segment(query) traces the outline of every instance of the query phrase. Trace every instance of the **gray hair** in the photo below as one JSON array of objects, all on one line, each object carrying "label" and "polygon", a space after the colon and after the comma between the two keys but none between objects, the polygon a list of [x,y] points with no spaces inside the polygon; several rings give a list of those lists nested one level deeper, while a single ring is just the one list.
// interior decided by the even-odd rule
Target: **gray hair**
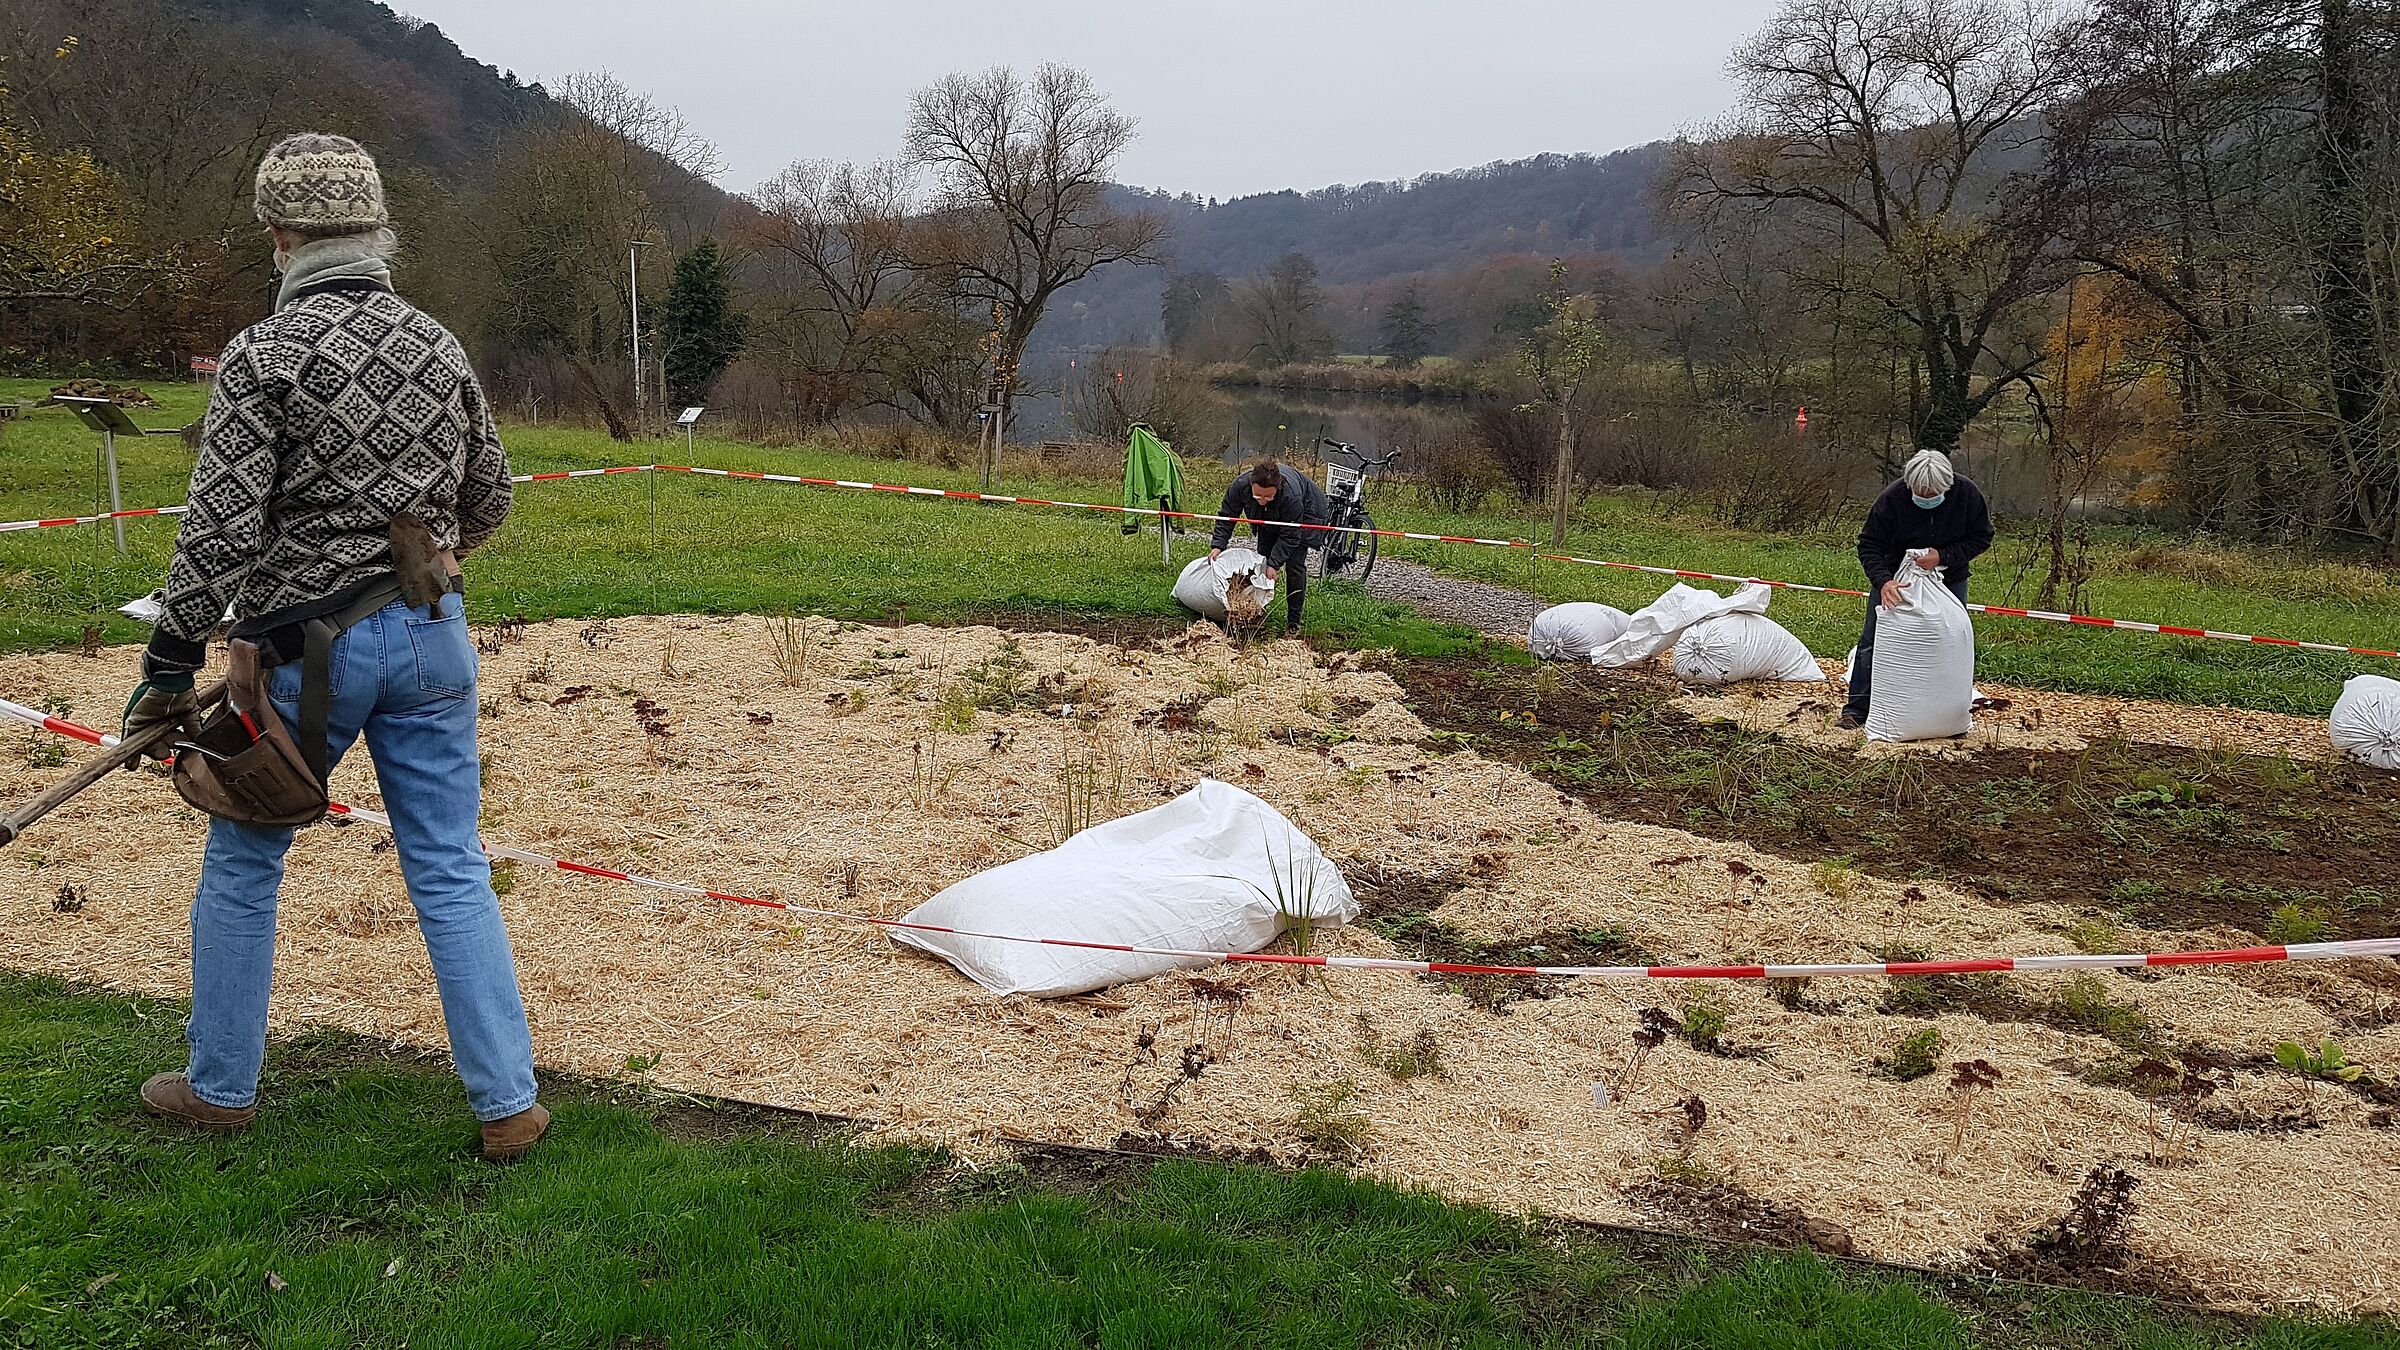
[{"label": "gray hair", "polygon": [[1946,494],[1955,481],[1957,475],[1949,457],[1941,451],[1927,449],[1919,452],[1905,463],[1902,470],[1902,478],[1914,496],[1929,498]]}]

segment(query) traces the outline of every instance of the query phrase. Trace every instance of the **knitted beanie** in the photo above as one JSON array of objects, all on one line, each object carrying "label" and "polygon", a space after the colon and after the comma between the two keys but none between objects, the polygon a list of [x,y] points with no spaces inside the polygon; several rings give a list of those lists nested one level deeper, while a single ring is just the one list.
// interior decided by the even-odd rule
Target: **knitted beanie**
[{"label": "knitted beanie", "polygon": [[1945,494],[1954,483],[1956,476],[1955,470],[1948,456],[1940,451],[1922,450],[1903,466],[1902,477],[1914,495],[1928,498]]},{"label": "knitted beanie", "polygon": [[376,161],[356,142],[346,137],[322,133],[299,133],[282,138],[268,150],[257,170],[254,195],[257,216],[262,222],[304,235],[327,236],[361,232],[389,225]]}]

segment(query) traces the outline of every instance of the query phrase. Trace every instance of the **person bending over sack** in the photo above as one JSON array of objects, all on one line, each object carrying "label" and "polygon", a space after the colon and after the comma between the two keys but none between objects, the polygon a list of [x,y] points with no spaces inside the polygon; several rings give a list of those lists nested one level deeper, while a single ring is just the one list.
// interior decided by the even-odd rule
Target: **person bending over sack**
[{"label": "person bending over sack", "polygon": [[1944,584],[1965,604],[1972,561],[1990,548],[1995,534],[1986,500],[1971,480],[1957,474],[1946,453],[1925,449],[1906,462],[1900,480],[1886,487],[1871,507],[1857,541],[1857,554],[1868,581],[1870,594],[1846,700],[1836,726],[1855,730],[1865,725],[1871,700],[1872,657],[1879,608],[1902,604],[1902,589],[1894,579],[1908,551],[1932,550],[1924,566],[1941,568]]},{"label": "person bending over sack", "polygon": [[1257,548],[1267,564],[1269,579],[1278,581],[1285,593],[1286,635],[1299,636],[1308,570],[1308,550],[1324,545],[1325,531],[1295,527],[1307,525],[1323,526],[1329,522],[1329,505],[1321,486],[1302,473],[1270,456],[1235,478],[1224,494],[1212,536],[1209,557],[1213,560],[1229,545],[1237,517],[1250,519]]},{"label": "person bending over sack", "polygon": [[305,132],[271,146],[255,174],[255,211],[272,239],[281,280],[273,314],[236,335],[223,352],[158,621],[124,719],[124,734],[192,721],[208,638],[230,607],[241,679],[261,682],[314,781],[288,787],[273,811],[255,796],[214,807],[191,920],[193,996],[186,1071],[156,1074],[139,1092],[148,1111],[214,1132],[251,1125],[265,1050],[280,882],[297,818],[322,813],[324,774],[364,734],[440,996],[451,1051],[491,1160],[520,1157],[547,1129],[513,955],[478,834],[477,657],[463,618],[455,558],[492,537],[511,507],[509,471],[489,405],[456,338],[393,291],[386,262],[395,245],[376,162],[353,140]]}]

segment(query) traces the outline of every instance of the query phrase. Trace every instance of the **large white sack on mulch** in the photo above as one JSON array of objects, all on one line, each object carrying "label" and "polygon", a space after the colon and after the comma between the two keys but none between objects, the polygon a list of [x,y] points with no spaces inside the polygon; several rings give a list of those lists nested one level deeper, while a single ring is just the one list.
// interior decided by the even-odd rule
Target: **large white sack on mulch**
[{"label": "large white sack on mulch", "polygon": [[[1276,940],[1294,915],[1344,925],[1356,916],[1358,905],[1341,874],[1313,841],[1265,801],[1225,782],[1208,779],[1163,806],[1088,828],[1057,849],[1016,860],[955,883],[904,915],[904,921],[984,934],[1169,948],[1199,952],[1256,952]],[[892,939],[937,954],[996,995],[1068,996],[1174,970],[1202,968],[1210,961],[890,928]]]},{"label": "large white sack on mulch", "polygon": [[1731,598],[1678,582],[1651,604],[1631,616],[1625,633],[1592,653],[1592,663],[1609,667],[1625,667],[1651,660],[1667,650],[1686,629],[1702,621],[1732,613],[1766,613],[1771,592],[1764,584],[1744,584]]},{"label": "large white sack on mulch", "polygon": [[1963,603],[1942,583],[1941,569],[1923,570],[1914,551],[1908,555],[1895,578],[1903,588],[1903,604],[1883,609],[1877,617],[1872,688],[1865,730],[1868,740],[1897,742],[1965,735],[1972,727],[1975,652],[1972,620]]},{"label": "large white sack on mulch", "polygon": [[2359,675],[2348,680],[2332,711],[2329,726],[2332,742],[2343,755],[2380,769],[2400,771],[2400,680],[2374,675]]},{"label": "large white sack on mulch", "polygon": [[1615,607],[1591,602],[1572,602],[1548,607],[1535,616],[1529,630],[1529,651],[1537,659],[1585,660],[1596,650],[1624,635],[1631,617]]},{"label": "large white sack on mulch", "polygon": [[1208,619],[1223,623],[1228,618],[1228,588],[1235,575],[1246,575],[1250,587],[1262,605],[1275,586],[1262,556],[1250,548],[1229,547],[1213,560],[1205,556],[1195,559],[1184,568],[1173,588],[1173,597],[1178,603]]},{"label": "large white sack on mulch", "polygon": [[1825,679],[1812,654],[1797,637],[1764,614],[1734,613],[1703,621],[1687,629],[1675,643],[1672,665],[1677,677],[1691,684],[1717,686],[1752,680],[1815,682]]}]

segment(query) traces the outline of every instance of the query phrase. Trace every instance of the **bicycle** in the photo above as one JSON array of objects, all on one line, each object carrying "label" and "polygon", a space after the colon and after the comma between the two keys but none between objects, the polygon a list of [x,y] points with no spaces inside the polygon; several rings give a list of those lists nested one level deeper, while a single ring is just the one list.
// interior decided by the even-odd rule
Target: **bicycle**
[{"label": "bicycle", "polygon": [[1327,449],[1325,486],[1329,509],[1329,524],[1337,528],[1327,534],[1319,575],[1329,579],[1364,558],[1357,577],[1364,583],[1371,574],[1380,548],[1374,520],[1365,507],[1366,483],[1371,470],[1387,468],[1399,457],[1396,451],[1379,458],[1362,453],[1352,444],[1324,438],[1320,444]]}]

